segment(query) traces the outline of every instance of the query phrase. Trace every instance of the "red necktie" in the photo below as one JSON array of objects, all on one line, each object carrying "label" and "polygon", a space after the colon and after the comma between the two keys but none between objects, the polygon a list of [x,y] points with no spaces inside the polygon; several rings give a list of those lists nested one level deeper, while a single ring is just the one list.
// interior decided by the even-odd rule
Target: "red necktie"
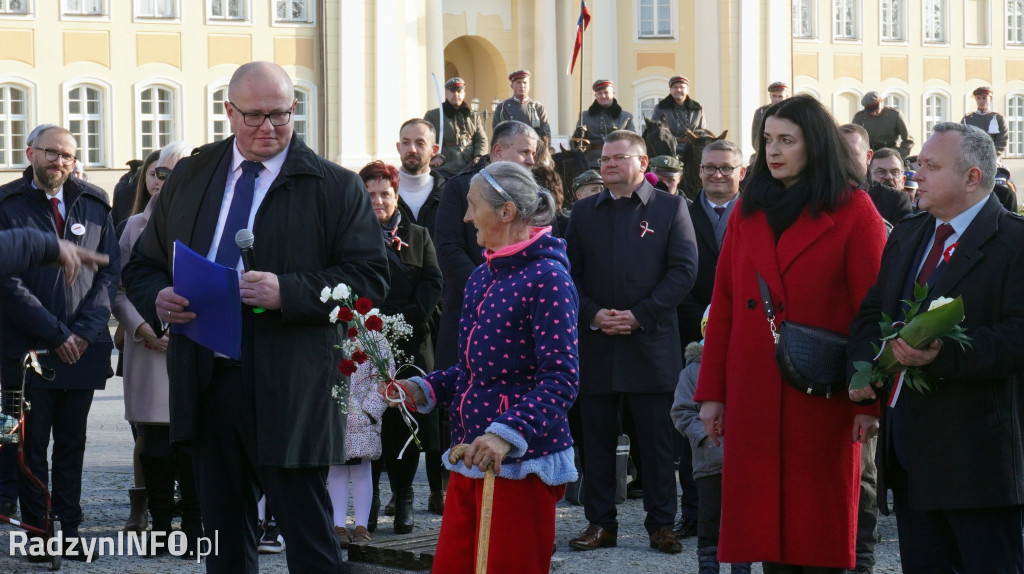
[{"label": "red necktie", "polygon": [[64,219],[60,212],[59,207],[60,200],[55,197],[51,197],[50,200],[57,232],[60,238],[64,238]]},{"label": "red necktie", "polygon": [[945,223],[938,226],[935,232],[935,239],[920,271],[916,281],[920,285],[925,285],[933,274],[938,264],[945,247],[945,242],[954,231],[950,224]]}]

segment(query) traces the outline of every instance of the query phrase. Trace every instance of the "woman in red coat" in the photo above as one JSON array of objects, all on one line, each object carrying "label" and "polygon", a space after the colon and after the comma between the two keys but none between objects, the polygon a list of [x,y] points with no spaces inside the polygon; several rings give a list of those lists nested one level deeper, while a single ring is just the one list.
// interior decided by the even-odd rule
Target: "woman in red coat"
[{"label": "woman in red coat", "polygon": [[739,208],[735,210],[720,256],[695,401],[703,403],[700,416],[713,442],[728,431],[729,447],[724,452],[722,517],[719,556],[722,562],[764,562],[764,573],[839,572],[854,566],[854,547],[859,489],[860,443],[877,433],[877,407],[856,407],[843,391],[828,397],[806,395],[784,382],[774,359],[773,339],[759,293],[758,273],[765,279],[775,304],[776,321],[789,320],[846,334],[863,297],[876,278],[885,239],[885,225],[866,193],[853,185],[856,170],[831,115],[815,99],[798,95],[770,107],[763,123],[764,135]]}]

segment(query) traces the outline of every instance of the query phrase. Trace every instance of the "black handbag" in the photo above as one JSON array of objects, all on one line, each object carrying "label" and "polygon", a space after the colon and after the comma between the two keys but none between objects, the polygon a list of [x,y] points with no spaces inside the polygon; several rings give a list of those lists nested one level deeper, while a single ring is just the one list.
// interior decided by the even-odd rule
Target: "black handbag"
[{"label": "black handbag", "polygon": [[768,286],[758,273],[762,302],[774,338],[776,363],[784,380],[799,391],[828,398],[835,392],[846,390],[847,348],[846,336],[829,330],[784,320],[776,329],[774,309]]}]

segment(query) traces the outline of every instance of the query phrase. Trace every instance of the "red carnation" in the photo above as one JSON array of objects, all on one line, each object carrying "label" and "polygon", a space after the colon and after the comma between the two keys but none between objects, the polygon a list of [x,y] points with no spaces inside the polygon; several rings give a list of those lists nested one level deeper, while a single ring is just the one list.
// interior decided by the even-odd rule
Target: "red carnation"
[{"label": "red carnation", "polygon": [[381,331],[383,327],[383,321],[378,315],[374,315],[366,319],[365,324],[366,328],[371,331]]},{"label": "red carnation", "polygon": [[367,361],[369,357],[368,357],[366,353],[361,350],[357,350],[352,353],[351,359],[358,364],[362,364]]},{"label": "red carnation", "polygon": [[341,307],[338,312],[338,320],[346,323],[352,320],[354,317],[353,313],[351,309],[347,307]]},{"label": "red carnation", "polygon": [[355,327],[350,327],[347,332],[347,337],[351,339],[353,339],[357,337],[358,333],[358,329]]},{"label": "red carnation", "polygon": [[360,297],[355,303],[355,308],[357,312],[364,315],[370,312],[373,308],[373,304],[371,300],[365,297]]},{"label": "red carnation", "polygon": [[347,359],[342,361],[339,365],[339,370],[346,376],[350,376],[356,372],[357,368],[356,363],[352,360]]}]

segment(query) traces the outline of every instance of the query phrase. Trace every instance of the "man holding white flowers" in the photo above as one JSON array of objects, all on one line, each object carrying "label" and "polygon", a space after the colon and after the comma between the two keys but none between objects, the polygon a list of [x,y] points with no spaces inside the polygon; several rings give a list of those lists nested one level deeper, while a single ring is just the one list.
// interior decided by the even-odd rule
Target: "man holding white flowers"
[{"label": "man holding white flowers", "polygon": [[850,391],[853,401],[882,399],[881,438],[877,450],[879,503],[886,501],[886,488],[891,489],[898,527],[902,566],[905,573],[1024,573],[1024,543],[1021,533],[1024,522],[1024,461],[1021,414],[1024,410],[1024,301],[1020,290],[1024,280],[1024,219],[1005,210],[992,193],[997,157],[991,138],[977,127],[941,122],[921,150],[916,176],[922,213],[903,219],[888,239],[876,284],[869,290],[851,327],[849,362],[873,360],[883,313],[898,321],[906,315],[905,299],[911,299],[915,282],[930,287],[921,309],[961,296],[966,316],[962,324],[973,343],[966,347],[941,338],[916,349],[900,338],[890,342],[895,358],[906,367],[921,367],[932,390],[923,394],[897,382]]},{"label": "man holding white flowers", "polygon": [[343,335],[327,316],[331,307],[319,297],[324,286],[346,283],[357,295],[383,301],[388,273],[384,247],[366,190],[357,175],[314,154],[293,131],[294,89],[288,74],[274,63],[253,61],[238,68],[230,80],[225,108],[234,136],[199,148],[192,156],[181,160],[168,180],[123,277],[129,298],[159,335],[171,324],[186,324],[197,317],[186,299],[174,292],[171,269],[175,239],[222,265],[242,271],[240,253],[232,238],[240,227],[251,229],[255,237],[254,270],[241,274],[242,325],[240,361],[223,357],[179,334],[171,333],[168,354],[171,400],[171,440],[192,444],[205,531],[219,535],[219,551],[206,559],[207,572],[258,572],[255,527],[260,489],[266,494],[289,548],[287,565],[292,572],[339,572],[342,564],[325,483],[328,466],[345,463],[345,413],[330,391],[343,381],[339,367]]}]

